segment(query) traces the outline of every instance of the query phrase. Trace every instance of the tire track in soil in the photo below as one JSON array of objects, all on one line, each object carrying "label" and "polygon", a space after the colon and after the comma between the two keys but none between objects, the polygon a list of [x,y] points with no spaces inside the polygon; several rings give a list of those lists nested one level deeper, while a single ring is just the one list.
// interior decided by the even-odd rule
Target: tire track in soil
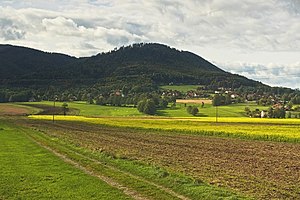
[{"label": "tire track in soil", "polygon": [[[140,195],[139,193],[124,186],[105,176],[100,175],[82,166],[74,161],[70,159],[66,156],[60,153],[49,147],[44,145],[40,142],[28,135],[27,135],[32,141],[51,152],[66,162],[85,172],[85,173],[96,177],[102,180],[108,184],[122,191],[127,195],[130,196],[135,199],[140,200],[146,200],[147,198]],[[190,198],[189,198],[177,193],[170,189],[157,184],[142,178],[138,176],[136,176],[128,172],[123,171],[119,169],[107,164],[105,165],[99,161],[79,153],[73,150],[66,148],[69,151],[79,156],[95,163],[99,165],[101,165],[110,169],[114,171],[117,171],[131,177],[135,179],[153,186],[167,193],[176,198],[183,200],[190,200]]]},{"label": "tire track in soil", "polygon": [[[186,173],[204,178],[214,184],[220,184],[254,196],[259,199],[273,198],[276,199],[296,199],[299,194],[299,172],[300,157],[298,153],[300,150],[299,144],[287,143],[256,141],[223,138],[207,137],[202,137],[187,135],[151,134],[151,130],[144,135],[137,131],[132,131],[103,126],[97,126],[81,123],[65,123],[64,124],[58,123],[52,129],[58,132],[62,129],[67,131],[60,134],[66,134],[66,138],[72,136],[73,141],[80,142],[84,146],[91,149],[100,147],[110,151],[115,152],[116,146],[120,152],[131,150],[129,156],[138,159],[153,159],[153,161],[165,166],[176,166],[176,169],[182,170]],[[245,181],[246,185],[240,181]],[[265,186],[270,189],[265,190]],[[89,146],[92,142],[93,146]]]},{"label": "tire track in soil", "polygon": [[107,167],[112,170],[120,172],[126,175],[138,180],[146,183],[150,185],[154,186],[163,191],[179,199],[184,200],[190,200],[189,198],[182,195],[178,194],[172,190],[168,188],[162,186],[149,181],[138,176],[136,176],[127,172],[121,170],[109,165],[105,165],[99,161],[95,159],[89,157],[69,149],[68,150],[77,155],[94,162],[100,165]]},{"label": "tire track in soil", "polygon": [[45,145],[26,134],[28,138],[30,138],[33,142],[37,144],[41,147],[49,151],[61,159],[65,162],[70,164],[79,169],[85,173],[92,176],[96,177],[103,181],[109,185],[122,191],[123,193],[136,200],[147,200],[149,199],[141,195],[136,191],[129,188],[107,177],[96,173],[91,170],[89,170],[83,166],[76,162],[70,159],[66,156]]}]

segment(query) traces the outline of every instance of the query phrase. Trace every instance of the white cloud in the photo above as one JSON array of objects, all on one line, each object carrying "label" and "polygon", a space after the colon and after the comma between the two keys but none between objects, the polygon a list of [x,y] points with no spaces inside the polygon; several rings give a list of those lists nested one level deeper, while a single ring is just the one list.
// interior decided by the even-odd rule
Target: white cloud
[{"label": "white cloud", "polygon": [[273,63],[265,64],[252,63],[234,62],[230,63],[219,63],[218,65],[224,69],[230,71],[231,73],[238,74],[254,79],[273,86],[282,86],[294,88],[299,88],[300,76],[300,62],[295,63],[287,65],[277,64]]},{"label": "white cloud", "polygon": [[[260,63],[265,67],[271,62],[286,66],[289,70],[298,70],[291,66],[299,61],[300,43],[300,0],[233,0],[229,1],[219,0],[183,0],[142,0],[138,1],[132,0],[56,0],[40,1],[30,0],[26,1],[12,0],[0,2],[0,42],[9,43],[28,46],[48,51],[60,52],[78,56],[87,56],[103,51],[108,51],[115,47],[137,42],[161,42],[180,49],[189,50],[201,55],[205,55],[205,58],[221,63],[241,61],[245,63]],[[253,65],[256,74],[265,69],[259,66]],[[239,71],[252,78],[257,78],[246,72]],[[234,66],[228,65],[227,70],[234,70]]]}]

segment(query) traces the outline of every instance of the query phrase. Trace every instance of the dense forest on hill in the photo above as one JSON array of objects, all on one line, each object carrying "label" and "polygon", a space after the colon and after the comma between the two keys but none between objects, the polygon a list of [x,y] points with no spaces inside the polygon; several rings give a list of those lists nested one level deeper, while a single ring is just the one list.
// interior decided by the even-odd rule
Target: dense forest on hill
[{"label": "dense forest on hill", "polygon": [[226,72],[197,55],[190,52],[178,50],[165,45],[153,43],[147,44],[135,44],[125,47],[117,48],[109,52],[99,54],[91,57],[77,58],[66,55],[54,53],[48,53],[33,49],[8,45],[0,45],[0,101],[27,101],[31,99],[42,100],[46,100],[53,99],[55,95],[63,99],[85,100],[92,97],[111,95],[117,91],[121,91],[122,95],[133,95],[145,93],[158,92],[160,85],[174,84],[181,85],[188,84],[193,85],[202,85],[209,89],[213,90],[222,87],[246,92],[250,91],[273,92],[282,93],[293,92],[292,90],[279,88],[273,88],[256,81],[248,79],[242,76]]}]

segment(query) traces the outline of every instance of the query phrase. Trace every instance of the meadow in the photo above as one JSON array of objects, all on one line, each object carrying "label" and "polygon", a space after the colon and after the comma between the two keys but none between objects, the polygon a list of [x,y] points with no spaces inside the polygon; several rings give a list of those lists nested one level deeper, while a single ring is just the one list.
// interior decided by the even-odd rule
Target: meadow
[{"label": "meadow", "polygon": [[[135,107],[121,107],[107,106],[103,106],[92,104],[87,104],[86,102],[77,102],[68,102],[69,108],[73,108],[79,110],[71,115],[91,116],[116,117],[135,117],[146,116],[138,111]],[[188,103],[188,104],[181,103],[177,103],[175,108],[170,106],[163,110],[158,110],[156,116],[169,117],[193,117],[192,115],[188,114],[186,110],[189,105],[193,106],[197,106],[199,109],[199,113],[194,118],[207,117],[215,117],[216,113],[216,108],[210,104],[205,104],[202,109],[201,104]],[[225,106],[218,106],[218,117],[244,117],[248,118],[245,114],[245,107],[248,107],[252,110],[258,109],[265,110],[269,107],[263,106],[259,106],[252,102],[247,103],[235,104]],[[26,105],[30,106],[39,105],[46,105],[53,108],[53,102],[47,101],[41,102],[20,103],[26,106]],[[61,102],[55,102],[56,107],[61,107],[63,103]]]},{"label": "meadow", "polygon": [[175,90],[185,93],[191,90],[197,90],[198,87],[201,87],[201,85],[163,85],[165,86],[161,86],[160,88],[166,90]]}]

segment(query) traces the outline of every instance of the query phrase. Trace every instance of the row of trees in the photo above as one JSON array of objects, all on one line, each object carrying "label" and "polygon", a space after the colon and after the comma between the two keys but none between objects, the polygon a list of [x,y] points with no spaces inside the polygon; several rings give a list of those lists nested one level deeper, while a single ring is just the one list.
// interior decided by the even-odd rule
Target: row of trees
[{"label": "row of trees", "polygon": [[286,109],[285,111],[284,107],[278,107],[274,108],[270,107],[266,111],[257,109],[251,111],[249,107],[246,107],[245,110],[247,116],[255,118],[286,118]]},{"label": "row of trees", "polygon": [[215,106],[228,105],[232,103],[232,100],[230,95],[228,94],[224,95],[220,94],[215,94],[217,95],[214,95],[212,102],[213,106]]}]

